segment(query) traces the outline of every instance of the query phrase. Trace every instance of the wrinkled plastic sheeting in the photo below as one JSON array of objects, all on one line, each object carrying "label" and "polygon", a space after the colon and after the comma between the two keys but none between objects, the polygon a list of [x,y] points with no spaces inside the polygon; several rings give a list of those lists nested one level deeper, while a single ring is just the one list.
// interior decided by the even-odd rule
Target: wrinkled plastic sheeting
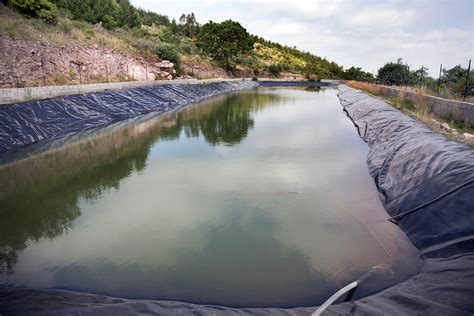
[{"label": "wrinkled plastic sheeting", "polygon": [[344,110],[354,123],[360,135],[368,144],[370,148],[367,160],[369,171],[374,180],[385,208],[391,217],[413,210],[417,210],[398,219],[399,225],[418,249],[425,250],[429,247],[452,243],[474,235],[474,150],[464,145],[457,143],[434,131],[418,121],[402,113],[382,100],[370,96],[358,90],[340,84],[339,89],[339,97]]},{"label": "wrinkled plastic sheeting", "polygon": [[[384,101],[371,97],[360,91],[339,85],[339,96],[345,112],[353,121],[363,139],[369,144],[368,165],[370,173],[374,179],[381,198],[389,214],[395,216],[412,209],[418,209],[398,220],[400,227],[420,250],[424,260],[422,270],[413,277],[378,293],[358,300],[329,306],[323,315],[472,315],[474,311],[474,240],[473,236],[474,194],[472,180],[474,176],[474,151],[466,146],[453,142],[393,108]],[[306,307],[286,309],[274,308],[233,308],[168,301],[131,300],[54,290],[5,289],[0,291],[0,312],[21,315],[44,315],[53,313],[57,315],[80,314],[96,315],[111,314],[204,315],[310,315],[317,307]],[[373,219],[375,223],[381,219]]]},{"label": "wrinkled plastic sheeting", "polygon": [[234,81],[205,84],[169,84],[151,87],[146,87],[115,91],[74,95],[0,106],[0,154],[12,150],[27,146],[45,140],[51,140],[106,126],[124,120],[151,113],[162,113],[182,107],[220,94],[257,86],[257,83],[248,81]]},{"label": "wrinkled plastic sheeting", "polygon": [[[322,315],[471,315],[474,308],[472,285],[474,281],[474,254],[454,259],[427,259],[423,268],[417,276],[378,293],[356,301],[329,306]],[[140,314],[145,315],[207,315],[211,316],[270,315],[311,315],[318,307],[282,308],[234,308],[211,305],[201,305],[174,301],[142,300],[127,299],[57,290],[15,289],[0,289],[0,311],[8,315],[132,315]]]}]

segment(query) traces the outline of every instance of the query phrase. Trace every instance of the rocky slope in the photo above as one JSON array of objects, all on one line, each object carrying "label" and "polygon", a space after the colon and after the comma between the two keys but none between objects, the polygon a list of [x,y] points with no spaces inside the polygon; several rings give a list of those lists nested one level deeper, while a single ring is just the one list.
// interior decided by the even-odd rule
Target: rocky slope
[{"label": "rocky slope", "polygon": [[14,40],[5,36],[0,36],[0,87],[16,87],[50,85],[89,83],[113,81],[138,80],[172,79],[176,73],[173,63],[155,58],[129,54],[111,49],[75,44],[61,45],[37,41]]}]

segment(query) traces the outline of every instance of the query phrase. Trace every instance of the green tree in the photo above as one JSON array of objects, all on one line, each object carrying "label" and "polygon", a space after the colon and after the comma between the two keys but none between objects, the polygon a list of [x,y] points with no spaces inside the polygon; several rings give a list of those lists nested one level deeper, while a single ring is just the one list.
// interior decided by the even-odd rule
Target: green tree
[{"label": "green tree", "polygon": [[234,69],[233,59],[242,54],[245,54],[249,52],[253,49],[254,39],[239,23],[231,20],[227,20],[221,23],[217,23],[210,21],[201,27],[197,40],[197,46],[202,50],[208,54],[222,66],[229,70]]},{"label": "green tree", "polygon": [[50,1],[46,0],[9,0],[8,4],[11,8],[15,9],[20,12],[39,19],[43,20],[48,23],[55,24],[57,23],[57,19],[58,11],[56,5]]},{"label": "green tree", "polygon": [[[461,65],[457,65],[450,69],[443,69],[443,73],[441,77],[441,81],[445,87],[446,87],[450,90],[456,92],[454,93],[460,94],[464,93],[465,86],[466,82],[467,73],[467,69],[462,67]],[[469,81],[471,85],[474,84],[474,70],[471,70],[469,76]]]},{"label": "green tree", "polygon": [[141,25],[141,18],[139,13],[137,9],[130,4],[129,0],[118,0],[118,4],[120,5],[121,10],[118,17],[120,22],[120,26],[126,26],[131,28],[140,27]]},{"label": "green tree", "polygon": [[413,77],[411,72],[410,74],[409,66],[403,62],[400,57],[396,62],[391,62],[387,63],[382,67],[378,71],[377,80],[384,84],[394,85],[398,85],[413,84]]},{"label": "green tree", "polygon": [[170,25],[170,21],[168,17],[168,16],[155,13],[155,12],[150,11],[146,11],[142,9],[138,9],[138,13],[140,14],[142,21],[143,24],[149,26],[156,24],[154,25],[168,26]]},{"label": "green tree", "polygon": [[273,77],[279,77],[282,70],[280,66],[281,65],[273,64],[269,66],[268,69],[269,74]]},{"label": "green tree", "polygon": [[179,71],[180,65],[180,60],[178,52],[175,46],[175,45],[168,43],[163,42],[159,42],[156,46],[155,48],[155,52],[157,56],[161,58],[161,59],[168,60],[175,64],[176,67]]},{"label": "green tree", "polygon": [[367,81],[371,82],[374,78],[372,74],[368,72],[363,71],[360,67],[350,67],[349,69],[345,70],[343,74],[342,75],[343,79],[348,80]]}]

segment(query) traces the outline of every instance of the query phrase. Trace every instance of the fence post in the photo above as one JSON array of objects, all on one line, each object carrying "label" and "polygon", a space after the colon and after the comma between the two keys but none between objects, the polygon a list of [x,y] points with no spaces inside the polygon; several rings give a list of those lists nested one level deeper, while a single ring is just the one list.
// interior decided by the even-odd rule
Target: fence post
[{"label": "fence post", "polygon": [[80,64],[78,66],[80,81],[81,86],[82,84],[82,68]]},{"label": "fence post", "polygon": [[469,60],[469,63],[467,72],[466,77],[466,81],[464,89],[464,95],[463,100],[464,102],[466,98],[468,93],[469,86],[470,72],[471,64],[471,60]]},{"label": "fence post", "polygon": [[106,82],[108,83],[109,82],[108,71],[108,67],[107,63],[105,63],[106,77]]},{"label": "fence post", "polygon": [[148,81],[148,75],[147,64],[145,64],[146,76],[146,81]]},{"label": "fence post", "polygon": [[440,64],[439,76],[437,84],[437,91],[436,95],[437,97],[439,96],[440,84],[441,76],[442,68],[442,64]]},{"label": "fence post", "polygon": [[127,69],[127,81],[130,81],[129,77],[129,73],[128,62],[126,67]]},{"label": "fence post", "polygon": [[46,86],[45,79],[44,63],[44,57],[41,57],[41,64],[43,79],[43,86]]}]

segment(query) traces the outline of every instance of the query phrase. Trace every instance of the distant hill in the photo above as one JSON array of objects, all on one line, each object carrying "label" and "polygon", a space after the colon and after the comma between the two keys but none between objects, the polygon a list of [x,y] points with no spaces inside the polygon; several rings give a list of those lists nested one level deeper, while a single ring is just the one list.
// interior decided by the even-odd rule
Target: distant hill
[{"label": "distant hill", "polygon": [[[218,63],[197,47],[196,39],[201,27],[197,22],[194,14],[183,14],[178,21],[161,14],[136,8],[126,0],[2,0],[0,7],[0,33],[2,45],[17,46],[22,49],[5,54],[3,67],[0,71],[0,86],[23,86],[47,84],[65,84],[83,82],[93,82],[180,77],[210,78],[215,77],[288,77],[311,80],[344,78],[344,69],[337,64],[307,52],[252,36],[254,40],[253,50],[235,58],[235,67],[231,71],[223,69]],[[166,68],[161,60],[172,61],[175,71]],[[37,51],[37,55],[24,56],[30,45],[30,51]],[[38,42],[47,44],[48,49],[44,49]],[[55,58],[60,66],[55,65]],[[134,69],[132,74],[130,68]]]}]

